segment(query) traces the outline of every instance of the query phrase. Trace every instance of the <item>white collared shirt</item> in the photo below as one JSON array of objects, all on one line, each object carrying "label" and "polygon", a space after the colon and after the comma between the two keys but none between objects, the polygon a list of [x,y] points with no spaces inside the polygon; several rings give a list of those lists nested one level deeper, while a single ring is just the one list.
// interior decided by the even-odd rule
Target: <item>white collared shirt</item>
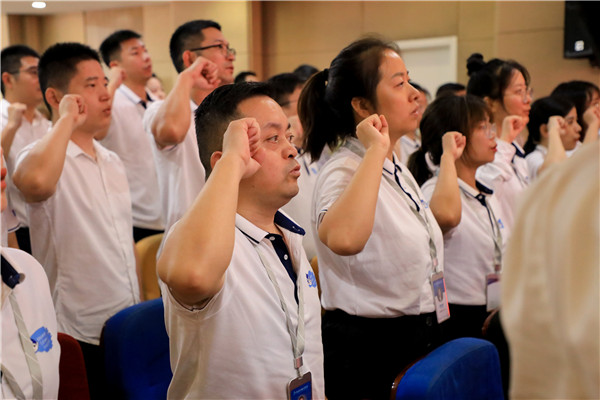
[{"label": "white collared shirt", "polygon": [[[340,309],[349,314],[367,317],[395,317],[405,315],[416,315],[434,311],[433,295],[430,280],[433,268],[429,245],[429,232],[415,215],[404,198],[388,179],[382,177],[377,200],[373,230],[363,250],[354,256],[340,256],[335,254],[320,241],[316,242],[318,258],[323,307],[328,310]],[[342,146],[322,168],[317,179],[312,206],[312,221],[311,228],[315,229],[315,238],[318,238],[317,223],[347,187],[363,158]],[[426,214],[432,226],[440,270],[444,264],[442,232],[428,207],[421,207],[421,212]],[[399,163],[404,173],[399,178],[403,186],[418,203],[423,195],[406,167]],[[393,181],[394,163],[386,158],[383,173],[389,175]],[[351,137],[351,141],[362,147],[359,140]],[[408,178],[417,192],[407,183]],[[358,214],[364,211],[356,210]]]},{"label": "white collared shirt", "polygon": [[515,140],[513,143],[508,143],[502,140],[496,140],[497,146],[497,151],[493,162],[485,164],[477,169],[476,176],[477,180],[489,188],[494,191],[499,207],[498,211],[505,226],[510,230],[514,222],[514,216],[519,198],[524,189],[528,187],[530,180],[527,163],[525,159],[516,155],[517,150],[524,154],[523,150]]},{"label": "white collared shirt", "polygon": [[[168,393],[169,399],[198,398],[248,399],[285,399],[287,382],[297,376],[293,361],[294,357],[285,317],[279,298],[260,259],[256,247],[260,250],[273,271],[291,315],[294,330],[298,320],[298,306],[294,298],[294,285],[265,232],[241,216],[236,214],[235,242],[231,261],[226,271],[223,288],[200,310],[191,310],[176,301],[165,284],[161,282],[165,311],[166,328],[170,338],[170,349],[173,377]],[[302,235],[298,233],[297,225],[279,212],[275,222],[282,230],[297,277],[297,285],[303,285],[305,312],[305,347],[301,372],[312,371],[313,399],[324,399],[323,356],[321,336],[321,311],[314,274],[302,247]]]},{"label": "white collared shirt", "polygon": [[547,148],[539,143],[534,150],[526,156],[526,159],[528,167],[529,175],[532,181],[536,178],[538,174],[538,170],[544,162],[546,156],[548,152]]},{"label": "white collared shirt", "polygon": [[[470,186],[459,178],[458,183],[460,188],[461,204],[461,219],[459,225],[444,234],[444,249],[445,259],[444,270],[448,299],[450,304],[471,305],[486,305],[486,275],[495,272],[494,264],[495,248],[491,222],[486,209],[475,197],[481,193],[486,196],[488,205],[496,218],[499,218],[496,211],[498,207],[494,196],[480,191]],[[422,190],[426,199],[430,201],[439,177],[434,177],[423,183]],[[502,221],[498,223],[503,240],[504,248],[508,235]]]},{"label": "white collared shirt", "polygon": [[397,141],[395,146],[394,151],[399,157],[399,160],[405,165],[407,165],[410,155],[420,148],[422,142],[417,138],[413,139],[406,135],[404,135]]},{"label": "white collared shirt", "polygon": [[[26,207],[26,203],[22,194],[16,187],[12,181],[12,176],[14,172],[16,163],[17,156],[24,147],[44,136],[51,127],[51,122],[36,110],[32,122],[29,122],[26,118],[22,118],[21,124],[14,137],[9,154],[4,154],[8,173],[6,179],[7,187],[6,191],[8,203],[8,208],[13,208],[22,227],[28,227]],[[4,129],[8,122],[8,108],[10,103],[3,98],[0,102],[0,131]]]},{"label": "white collared shirt", "polygon": [[144,108],[140,103],[141,99],[125,85],[121,85],[115,93],[113,102],[111,123],[106,137],[100,141],[102,145],[116,153],[121,159],[125,168],[131,193],[133,226],[141,228],[159,230],[163,228],[161,208],[156,167],[153,158],[151,138],[145,133],[143,122]]},{"label": "white collared shirt", "polygon": [[[73,142],[69,140],[64,166],[54,194],[44,202],[28,203],[32,252],[34,256],[43,266],[48,276],[56,310],[59,330],[68,334],[81,341],[98,345],[103,323],[117,312],[139,301],[139,290],[133,246],[130,193],[123,165],[118,156],[94,141],[97,162]],[[17,163],[21,162],[32,148],[33,143],[19,154]]]},{"label": "white collared shirt", "polygon": [[194,115],[197,105],[190,100],[190,106],[192,111],[190,125],[186,134],[184,141],[176,145],[158,149],[151,131],[152,122],[163,101],[155,101],[149,106],[144,115],[144,127],[152,142],[152,146],[158,177],[158,182],[161,201],[163,221],[165,225],[165,232],[169,231],[170,227],[188,210],[204,185],[205,179],[205,173],[204,168],[200,160],[195,129]]},{"label": "white collared shirt", "polygon": [[[2,293],[2,300],[1,309],[2,321],[0,355],[3,364],[16,379],[23,394],[29,399],[33,396],[32,380],[22,346],[9,297],[11,290],[15,297],[29,335],[38,342],[36,349],[36,355],[42,374],[44,399],[54,399],[58,398],[60,346],[57,337],[57,323],[47,278],[41,265],[30,255],[18,249],[6,248],[0,248],[2,255],[18,273],[24,274],[26,278],[12,289],[1,281]],[[16,398],[6,379],[2,379],[0,398],[7,399]]]}]

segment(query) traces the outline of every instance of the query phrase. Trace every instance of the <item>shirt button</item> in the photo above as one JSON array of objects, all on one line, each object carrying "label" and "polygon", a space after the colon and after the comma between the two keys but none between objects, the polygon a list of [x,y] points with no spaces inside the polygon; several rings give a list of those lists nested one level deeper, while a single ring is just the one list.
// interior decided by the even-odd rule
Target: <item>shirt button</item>
[{"label": "shirt button", "polygon": [[288,256],[286,253],[283,258],[285,259],[283,260],[288,260]]},{"label": "shirt button", "polygon": [[268,238],[272,241],[275,241],[275,237],[272,236]]}]

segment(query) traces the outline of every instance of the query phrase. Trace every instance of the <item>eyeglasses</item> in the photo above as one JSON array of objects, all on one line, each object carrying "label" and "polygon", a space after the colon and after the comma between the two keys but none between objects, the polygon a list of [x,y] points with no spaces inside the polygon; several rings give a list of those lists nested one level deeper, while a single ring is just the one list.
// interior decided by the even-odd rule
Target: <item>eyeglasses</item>
[{"label": "eyeglasses", "polygon": [[492,139],[496,137],[497,132],[496,125],[492,123],[488,122],[481,122],[483,123],[479,124],[478,129],[482,130],[485,134],[485,135],[488,139]]},{"label": "eyeglasses", "polygon": [[13,72],[9,72],[10,74],[15,75],[22,73],[26,73],[31,75],[34,76],[38,76],[38,68],[37,66],[33,66],[23,70],[18,70]]},{"label": "eyeglasses", "polygon": [[533,90],[530,86],[526,88],[522,88],[508,95],[512,95],[521,97],[523,103],[527,103],[527,102],[532,100],[533,98]]},{"label": "eyeglasses", "polygon": [[227,46],[226,45],[221,43],[222,44],[216,44],[197,48],[189,49],[189,51],[194,51],[192,52],[206,50],[212,48],[219,48],[222,54],[226,57],[231,56],[235,56],[236,54],[236,50]]}]

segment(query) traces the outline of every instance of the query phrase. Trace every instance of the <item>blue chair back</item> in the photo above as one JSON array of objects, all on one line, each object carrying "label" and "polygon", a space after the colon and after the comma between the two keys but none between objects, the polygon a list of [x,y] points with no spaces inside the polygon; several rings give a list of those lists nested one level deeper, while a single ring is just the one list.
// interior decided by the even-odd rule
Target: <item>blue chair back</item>
[{"label": "blue chair back", "polygon": [[112,398],[137,399],[141,400],[166,399],[167,392],[172,376],[169,355],[169,341],[164,322],[164,308],[162,299],[158,298],[129,307],[121,311],[109,319],[105,325],[103,335],[103,342],[105,353],[106,377],[109,390]]},{"label": "blue chair back", "polygon": [[481,400],[503,400],[503,393],[499,359],[495,346],[486,340],[471,338],[460,338],[448,342],[436,349],[407,369],[401,379],[395,382],[392,392],[392,398],[398,400],[439,400],[458,399]]}]

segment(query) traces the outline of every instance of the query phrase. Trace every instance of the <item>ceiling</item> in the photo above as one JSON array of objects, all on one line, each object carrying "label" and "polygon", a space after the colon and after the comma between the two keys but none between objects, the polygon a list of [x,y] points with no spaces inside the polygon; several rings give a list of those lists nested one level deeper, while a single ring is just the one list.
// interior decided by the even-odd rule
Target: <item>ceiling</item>
[{"label": "ceiling", "polygon": [[[31,7],[32,0],[14,0],[10,1],[4,0],[0,0],[0,11],[4,14],[39,15],[48,15],[60,13],[78,12],[85,11],[105,9],[129,7],[136,6],[131,3],[148,3],[148,0],[108,1],[109,0],[86,1],[68,1],[46,0],[47,7],[43,9],[35,9]],[[154,3],[168,3],[168,1],[151,1]]]}]

